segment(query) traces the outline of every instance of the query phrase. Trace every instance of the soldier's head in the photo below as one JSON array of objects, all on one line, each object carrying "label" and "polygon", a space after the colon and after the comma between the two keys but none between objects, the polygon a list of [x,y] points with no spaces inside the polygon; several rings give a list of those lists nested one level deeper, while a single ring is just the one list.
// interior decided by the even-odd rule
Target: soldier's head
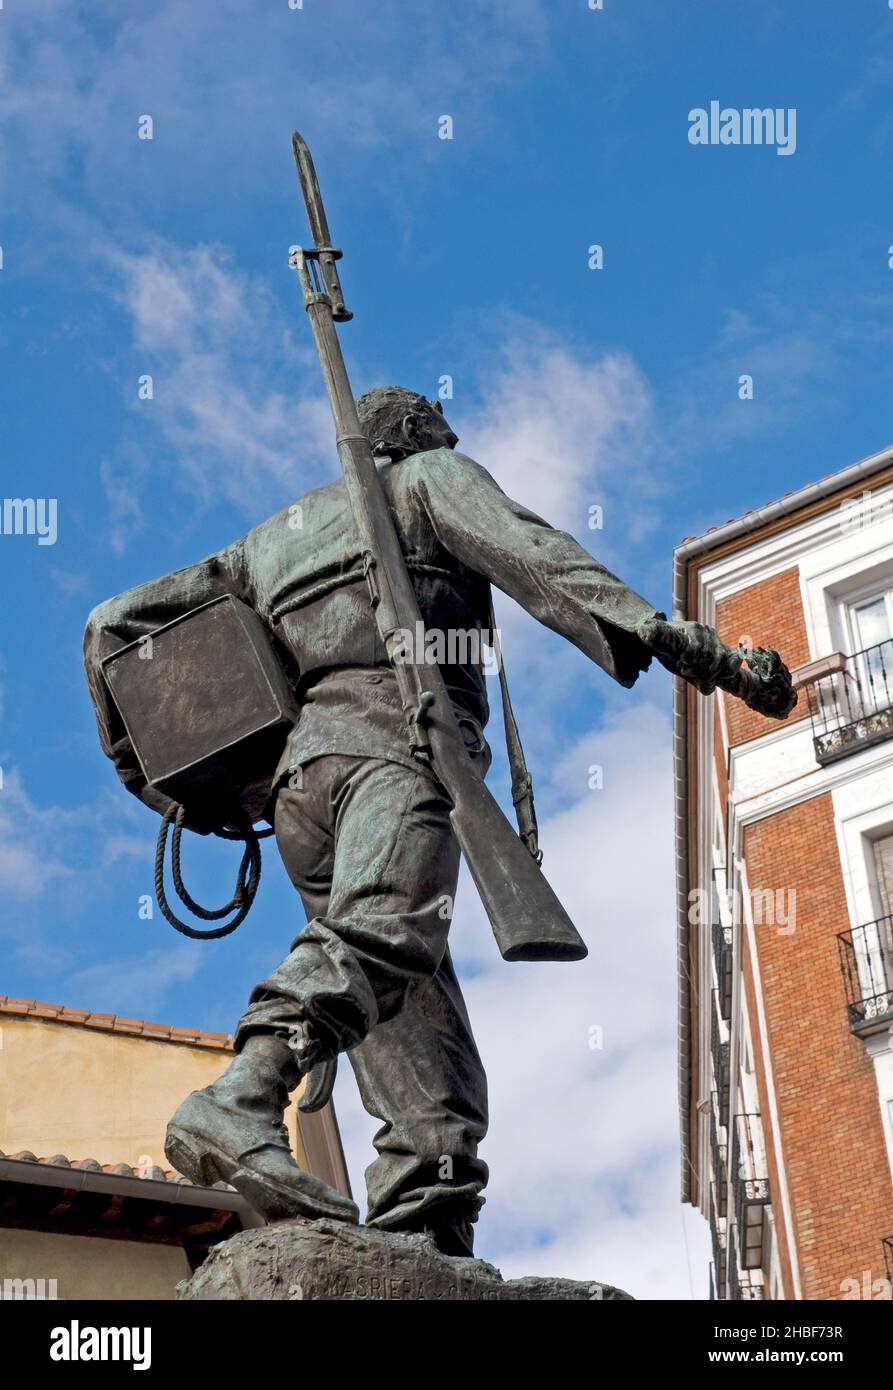
[{"label": "soldier's head", "polygon": [[445,419],[440,402],[427,400],[424,396],[404,388],[391,386],[370,390],[356,402],[361,427],[369,440],[374,454],[398,460],[415,453],[443,447],[454,448],[459,439]]}]

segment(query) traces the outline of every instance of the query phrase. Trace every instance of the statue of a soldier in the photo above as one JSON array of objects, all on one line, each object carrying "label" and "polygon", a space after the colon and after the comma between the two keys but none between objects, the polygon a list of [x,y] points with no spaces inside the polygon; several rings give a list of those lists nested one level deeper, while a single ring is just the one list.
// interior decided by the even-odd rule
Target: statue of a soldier
[{"label": "statue of a soldier", "polygon": [[[175,1168],[195,1182],[229,1181],[270,1219],[294,1216],[359,1219],[356,1205],[295,1165],[281,1121],[289,1093],[309,1071],[347,1051],[366,1109],[384,1122],[374,1141],[378,1156],[367,1171],[369,1224],[391,1231],[430,1231],[444,1254],[468,1255],[488,1171],[477,1150],[487,1130],[486,1081],[448,949],[449,904],[455,894],[460,857],[447,798],[433,771],[411,755],[396,673],[371,615],[361,546],[343,478],[300,498],[302,528],[289,527],[290,506],[202,562],[130,590],[93,610],[86,632],[86,667],[103,746],[128,789],[159,811],[165,802],[146,780],[121,725],[101,669],[102,658],[217,596],[231,594],[250,606],[268,625],[299,671],[299,713],[272,783],[268,811],[285,867],[303,902],[308,921],[284,959],[253,990],[235,1033],[235,1060],[217,1082],[185,1099],[170,1122],[165,1152]],[[426,629],[488,634],[491,583],[576,646],[620,684],[630,688],[654,657],[706,695],[719,686],[769,717],[785,718],[795,702],[787,669],[771,651],[742,658],[705,625],[671,621],[604,568],[575,541],[508,497],[485,470],[461,452],[439,405],[403,388],[372,390],[357,403],[360,425],[371,444]],[[467,657],[441,669],[473,763],[485,772],[490,756],[483,734],[488,707],[480,645],[468,644]]]}]

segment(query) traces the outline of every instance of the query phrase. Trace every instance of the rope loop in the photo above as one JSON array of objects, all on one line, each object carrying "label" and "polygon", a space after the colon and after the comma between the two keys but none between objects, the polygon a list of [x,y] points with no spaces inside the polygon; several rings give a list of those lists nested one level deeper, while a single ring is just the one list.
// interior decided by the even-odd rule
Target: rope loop
[{"label": "rope loop", "polygon": [[[261,854],[259,840],[273,834],[272,828],[257,833],[246,815],[240,827],[222,826],[214,831],[220,838],[243,841],[245,848],[237,875],[234,896],[225,906],[212,910],[204,908],[192,898],[184,884],[181,871],[181,839],[186,814],[184,806],[173,802],[164,813],[156,846],[154,883],[156,900],[164,917],[178,931],[190,938],[204,940],[221,938],[233,932],[246,917],[255,899],[261,876]],[[207,930],[198,929],[181,921],[172,910],[167,898],[164,885],[164,869],[168,831],[173,821],[171,845],[171,869],[174,888],[181,902],[196,916],[205,921],[216,921],[235,911],[231,921],[222,926]]]}]

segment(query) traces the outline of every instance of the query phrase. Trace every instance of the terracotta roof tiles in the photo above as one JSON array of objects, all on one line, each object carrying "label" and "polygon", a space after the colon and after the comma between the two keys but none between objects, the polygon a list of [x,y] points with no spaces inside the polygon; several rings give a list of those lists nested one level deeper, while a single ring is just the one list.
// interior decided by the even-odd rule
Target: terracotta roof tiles
[{"label": "terracotta roof tiles", "polygon": [[95,1158],[73,1159],[61,1154],[47,1157],[39,1157],[30,1151],[21,1151],[14,1154],[7,1155],[0,1151],[0,1157],[15,1161],[35,1163],[50,1167],[59,1167],[136,1178],[148,1178],[154,1181],[163,1181],[191,1185],[190,1180],[171,1170],[164,1170],[156,1166],[145,1172],[124,1163],[102,1165]]},{"label": "terracotta roof tiles", "polygon": [[28,999],[17,999],[0,994],[0,1015],[41,1018],[95,1029],[151,1039],[231,1051],[232,1041],[231,1035],[149,1022],[141,1019],[125,1018],[109,1013],[102,1013]]}]

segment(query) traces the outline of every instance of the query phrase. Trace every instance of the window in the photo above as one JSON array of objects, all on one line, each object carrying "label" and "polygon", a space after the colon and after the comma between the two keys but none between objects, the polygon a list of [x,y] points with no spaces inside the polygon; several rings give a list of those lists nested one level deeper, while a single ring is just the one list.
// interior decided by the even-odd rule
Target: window
[{"label": "window", "polygon": [[878,893],[882,916],[893,917],[893,833],[873,842],[873,853]]},{"label": "window", "polygon": [[843,664],[809,686],[807,693],[817,760],[823,766],[855,751],[893,738],[893,582],[889,573],[879,572],[879,566],[871,577],[862,576],[861,586],[835,592],[836,608],[832,626],[844,658]]},{"label": "window", "polygon": [[873,841],[873,852],[876,892],[881,919],[881,928],[878,933],[879,941],[885,943],[888,960],[888,971],[893,981],[893,833]]},{"label": "window", "polygon": [[859,686],[863,705],[870,709],[880,707],[883,702],[882,690],[888,696],[893,671],[893,588],[889,588],[850,605],[851,652],[855,657],[855,677]]},{"label": "window", "polygon": [[855,650],[864,650],[889,641],[893,635],[893,590],[889,590],[881,594],[852,605],[851,614]]},{"label": "window", "polygon": [[867,719],[873,721],[862,736],[873,733],[888,733],[886,720],[877,721],[876,716],[884,716],[893,707],[893,589],[888,582],[887,587],[850,603],[848,611],[849,643],[850,658],[844,676],[845,689],[837,692],[838,700],[842,694],[850,721]]},{"label": "window", "polygon": [[859,1028],[880,1021],[888,1022],[893,1011],[893,834],[888,832],[864,846],[869,852],[875,920],[860,924],[840,936],[841,963],[848,991],[848,1004],[851,1027]]}]

